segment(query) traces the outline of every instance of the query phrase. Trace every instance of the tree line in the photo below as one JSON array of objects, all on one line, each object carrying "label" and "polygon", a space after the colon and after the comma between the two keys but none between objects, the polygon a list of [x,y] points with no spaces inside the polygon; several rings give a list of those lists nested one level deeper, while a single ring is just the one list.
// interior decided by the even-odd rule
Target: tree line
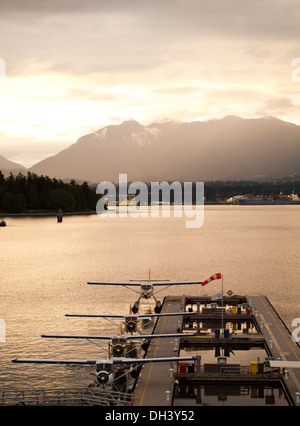
[{"label": "tree line", "polygon": [[214,202],[223,199],[227,199],[233,196],[248,194],[255,195],[272,196],[276,198],[279,194],[288,195],[293,192],[300,196],[300,177],[296,177],[294,178],[289,178],[275,179],[267,181],[217,181],[205,182],[204,186],[206,201]]},{"label": "tree line", "polygon": [[91,188],[86,181],[80,184],[73,180],[68,184],[59,179],[54,178],[52,179],[47,176],[39,176],[29,171],[26,176],[21,173],[15,176],[11,173],[6,179],[0,170],[0,211],[8,213],[24,213],[30,211],[56,211],[61,208],[65,212],[74,212],[95,211],[95,207],[99,197],[95,192],[95,188]]},{"label": "tree line", "polygon": [[[248,194],[253,195],[262,195],[267,197],[272,196],[276,198],[280,197],[280,194],[287,195],[291,194],[293,192],[300,196],[300,177],[290,178],[275,179],[267,181],[222,181],[208,181],[204,182],[204,190],[205,202],[210,203],[223,202],[233,196]],[[197,201],[196,184],[194,181],[192,187],[192,201],[194,205]],[[151,183],[147,183],[148,193],[148,202],[151,203]],[[180,182],[182,189],[182,202],[184,202],[184,182]],[[173,191],[170,191],[170,202],[172,203],[174,199],[174,195]],[[159,200],[162,201],[161,195]]]},{"label": "tree line", "polygon": [[[101,195],[96,194],[96,185],[89,185],[86,181],[80,184],[73,180],[69,183],[63,182],[62,180],[45,176],[39,176],[29,171],[25,176],[21,172],[16,176],[11,173],[6,178],[0,170],[0,212],[7,213],[23,213],[33,211],[56,211],[60,208],[64,212],[75,212],[96,211],[96,205]],[[294,192],[300,196],[300,177],[294,178],[281,179],[266,181],[212,181],[204,182],[204,193],[206,202],[217,202],[231,197],[237,195],[247,194],[271,196],[275,196],[281,193],[285,195]],[[151,183],[147,184],[150,203],[151,200]],[[195,182],[193,185],[193,201],[196,202]],[[116,185],[116,197],[118,202],[118,185]],[[172,191],[170,194],[170,201],[172,202],[173,196]]]}]

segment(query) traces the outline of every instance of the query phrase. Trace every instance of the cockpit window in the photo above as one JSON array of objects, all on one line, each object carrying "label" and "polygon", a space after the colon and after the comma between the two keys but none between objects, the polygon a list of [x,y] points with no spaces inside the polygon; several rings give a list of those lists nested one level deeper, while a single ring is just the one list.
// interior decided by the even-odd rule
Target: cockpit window
[{"label": "cockpit window", "polygon": [[150,285],[143,285],[142,288],[145,292],[145,289],[147,291],[152,289],[152,286]]}]

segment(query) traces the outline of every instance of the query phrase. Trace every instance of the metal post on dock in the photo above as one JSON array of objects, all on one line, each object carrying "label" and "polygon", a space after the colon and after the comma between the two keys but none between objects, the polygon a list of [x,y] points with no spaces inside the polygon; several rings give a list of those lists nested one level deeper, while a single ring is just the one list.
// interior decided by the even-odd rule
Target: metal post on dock
[{"label": "metal post on dock", "polygon": [[201,355],[200,355],[195,358],[197,358],[196,361],[196,371],[198,375],[200,374],[201,370]]},{"label": "metal post on dock", "polygon": [[222,275],[222,331],[224,332],[223,316],[223,272]]},{"label": "metal post on dock", "polygon": [[178,339],[174,339],[174,352],[177,352],[178,348]]},{"label": "metal post on dock", "polygon": [[182,297],[182,312],[185,312],[186,310],[186,297],[184,294]]},{"label": "metal post on dock", "polygon": [[61,218],[63,218],[63,214],[61,209],[60,208],[57,212],[57,222],[60,223],[61,223],[63,219]]}]

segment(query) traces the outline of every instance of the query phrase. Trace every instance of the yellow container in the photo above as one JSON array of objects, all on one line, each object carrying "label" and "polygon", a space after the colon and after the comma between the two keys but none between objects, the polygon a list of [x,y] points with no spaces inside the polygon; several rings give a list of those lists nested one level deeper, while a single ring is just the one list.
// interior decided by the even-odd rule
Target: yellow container
[{"label": "yellow container", "polygon": [[237,314],[237,306],[232,306],[232,314],[235,314],[233,315]]},{"label": "yellow container", "polygon": [[257,374],[258,366],[258,362],[252,361],[251,363],[250,361],[251,374]]}]

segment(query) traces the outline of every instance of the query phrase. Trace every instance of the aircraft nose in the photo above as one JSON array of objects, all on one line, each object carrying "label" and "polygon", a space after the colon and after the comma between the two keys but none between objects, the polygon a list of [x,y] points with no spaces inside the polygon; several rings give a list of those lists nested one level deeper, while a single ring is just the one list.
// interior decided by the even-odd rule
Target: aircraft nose
[{"label": "aircraft nose", "polygon": [[132,322],[128,322],[126,325],[128,331],[131,332],[135,331],[136,327],[136,323]]},{"label": "aircraft nose", "polygon": [[113,352],[114,356],[118,357],[122,356],[125,350],[125,348],[121,345],[115,345],[113,348]]},{"label": "aircraft nose", "polygon": [[103,371],[102,371],[97,374],[97,380],[99,384],[103,385],[107,384],[109,380],[109,376],[107,372]]}]

